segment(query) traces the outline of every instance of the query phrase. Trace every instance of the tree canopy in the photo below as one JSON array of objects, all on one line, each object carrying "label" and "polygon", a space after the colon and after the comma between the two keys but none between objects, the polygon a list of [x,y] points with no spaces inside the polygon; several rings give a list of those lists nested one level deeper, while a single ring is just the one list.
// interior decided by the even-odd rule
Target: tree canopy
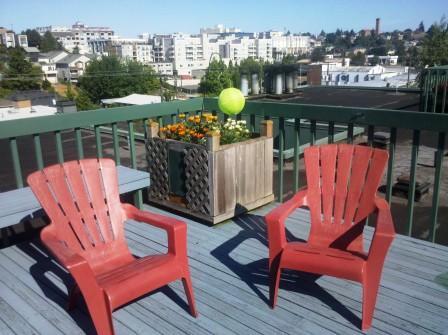
[{"label": "tree canopy", "polygon": [[320,47],[315,47],[317,48],[314,48],[311,54],[311,61],[314,62],[320,62],[324,60],[325,56],[325,51],[324,49]]},{"label": "tree canopy", "polygon": [[199,92],[209,96],[217,96],[223,89],[228,88],[232,86],[232,75],[228,68],[222,60],[212,60],[210,63],[205,75],[203,76],[199,85]]},{"label": "tree canopy", "polygon": [[27,29],[26,31],[22,31],[22,35],[23,34],[27,35],[28,45],[31,47],[40,47],[41,43],[41,37],[37,30],[33,29]]},{"label": "tree canopy", "polygon": [[153,69],[135,61],[122,62],[115,56],[105,56],[100,59],[91,61],[87,67],[83,75],[79,80],[79,86],[89,97],[93,103],[100,103],[100,100],[106,98],[113,98],[126,96],[133,93],[146,94],[160,87],[160,84]]},{"label": "tree canopy", "polygon": [[421,53],[421,65],[423,66],[448,65],[448,24],[444,16],[439,23],[434,23],[428,30],[427,34],[424,39],[422,44]]},{"label": "tree canopy", "polygon": [[355,54],[350,56],[351,62],[350,60],[350,65],[357,66],[361,66],[365,65],[365,56],[363,53],[359,52],[358,52]]},{"label": "tree canopy", "polygon": [[61,45],[51,33],[52,32],[47,31],[42,37],[40,43],[40,51],[42,52],[46,52],[56,50],[61,50],[62,46]]},{"label": "tree canopy", "polygon": [[8,60],[4,70],[4,77],[0,84],[4,88],[12,90],[18,90],[41,89],[42,73],[40,67],[35,66],[25,59],[24,51],[20,48],[16,48],[12,49],[8,49]]}]

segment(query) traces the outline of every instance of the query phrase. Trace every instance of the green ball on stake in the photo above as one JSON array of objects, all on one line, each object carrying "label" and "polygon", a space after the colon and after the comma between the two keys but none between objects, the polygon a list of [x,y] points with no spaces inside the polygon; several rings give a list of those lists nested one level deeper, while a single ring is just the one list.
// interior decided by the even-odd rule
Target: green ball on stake
[{"label": "green ball on stake", "polygon": [[244,96],[240,90],[235,88],[227,88],[222,90],[219,96],[218,101],[218,105],[220,110],[224,113],[230,116],[235,115],[239,113],[243,110],[245,104],[245,100]]}]

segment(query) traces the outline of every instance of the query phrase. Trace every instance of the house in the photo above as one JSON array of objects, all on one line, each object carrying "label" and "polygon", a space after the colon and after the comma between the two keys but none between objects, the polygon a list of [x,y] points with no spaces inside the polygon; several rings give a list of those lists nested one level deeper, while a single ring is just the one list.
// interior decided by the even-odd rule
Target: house
[{"label": "house", "polygon": [[52,51],[44,53],[39,54],[38,61],[40,63],[47,63],[45,64],[51,63],[55,63],[57,62],[68,55],[68,52],[60,50],[56,50],[58,51]]},{"label": "house", "polygon": [[40,52],[38,48],[36,47],[23,47],[27,55],[27,58],[32,62],[38,62]]},{"label": "house", "polygon": [[50,83],[55,84],[58,82],[58,78],[57,76],[58,72],[55,63],[43,63],[39,65],[41,65],[41,69],[43,73],[44,78],[50,82]]},{"label": "house", "polygon": [[56,66],[58,74],[57,73],[58,78],[65,81],[69,81],[74,83],[78,81],[79,76],[81,76],[86,68],[87,64],[92,60],[92,57],[90,56],[78,54],[69,54],[56,62]]},{"label": "house", "polygon": [[39,54],[37,60],[41,67],[43,73],[43,77],[53,84],[57,83],[58,79],[58,73],[56,65],[56,62],[68,55],[68,53],[64,51],[49,51],[51,52],[43,53]]}]

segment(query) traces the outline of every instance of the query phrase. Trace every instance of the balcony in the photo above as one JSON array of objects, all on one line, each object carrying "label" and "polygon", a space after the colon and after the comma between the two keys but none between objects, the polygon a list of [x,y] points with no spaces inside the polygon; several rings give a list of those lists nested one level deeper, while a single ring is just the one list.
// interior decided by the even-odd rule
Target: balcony
[{"label": "balcony", "polygon": [[[247,101],[244,111],[238,117],[246,120],[250,128],[256,132],[260,119],[274,119],[277,154],[274,176],[277,201],[282,203],[305,183],[302,153],[305,146],[340,140],[356,143],[364,140],[356,130],[362,128],[366,145],[375,145],[374,134],[380,130],[390,134],[388,170],[383,181],[384,196],[391,204],[397,231],[402,234],[395,239],[386,262],[371,334],[442,334],[447,330],[448,293],[447,278],[448,260],[447,231],[446,177],[442,175],[448,125],[448,114],[351,107],[341,107],[258,101]],[[197,320],[189,316],[180,283],[173,283],[113,313],[117,334],[176,333],[204,334],[213,333],[263,333],[360,334],[361,293],[359,284],[327,277],[316,278],[291,272],[282,277],[278,307],[272,311],[268,306],[267,249],[266,232],[263,215],[277,204],[273,203],[221,225],[210,227],[188,219],[188,246],[194,286],[200,316]],[[153,118],[163,124],[177,120],[178,113],[197,114],[204,108],[222,118],[215,99],[198,98],[181,102],[176,101],[155,105],[123,107],[13,121],[0,122],[0,152],[3,158],[0,168],[0,192],[25,186],[24,179],[29,172],[49,164],[85,157],[111,157],[119,164],[146,171],[142,121]],[[69,313],[64,311],[69,275],[59,267],[32,233],[31,224],[25,223],[20,229],[31,230],[27,237],[0,250],[1,285],[0,294],[0,329],[6,333],[93,333],[93,326],[84,306]],[[130,221],[126,228],[127,237],[133,252],[137,255],[164,251],[166,237],[160,232]],[[416,207],[415,192],[419,166],[418,161],[423,145],[434,144],[434,166],[424,171],[433,171],[429,208]],[[306,210],[298,208],[286,223],[292,239],[306,239],[309,227],[309,216]],[[406,200],[393,195],[394,179],[403,171],[409,173],[410,191]],[[137,191],[131,197],[136,204],[157,212],[164,212],[145,203],[143,191]],[[2,236],[14,242],[15,226],[2,229]],[[345,140],[338,137],[337,127],[345,127]],[[366,227],[366,244],[371,242],[372,228]],[[401,152],[401,141],[408,143],[409,152]],[[287,138],[291,139],[291,148],[286,148]]]}]

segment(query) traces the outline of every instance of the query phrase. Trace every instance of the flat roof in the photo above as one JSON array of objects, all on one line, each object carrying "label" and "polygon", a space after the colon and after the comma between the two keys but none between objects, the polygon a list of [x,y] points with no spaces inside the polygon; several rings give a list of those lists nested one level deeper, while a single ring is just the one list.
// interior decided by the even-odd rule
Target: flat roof
[{"label": "flat roof", "polygon": [[416,91],[403,91],[391,89],[387,90],[383,89],[343,87],[324,87],[314,86],[312,87],[306,87],[301,90],[298,96],[288,99],[276,100],[265,98],[261,100],[269,100],[279,102],[305,104],[327,105],[336,106],[376,108],[392,109],[414,111],[419,111],[420,92]]}]

